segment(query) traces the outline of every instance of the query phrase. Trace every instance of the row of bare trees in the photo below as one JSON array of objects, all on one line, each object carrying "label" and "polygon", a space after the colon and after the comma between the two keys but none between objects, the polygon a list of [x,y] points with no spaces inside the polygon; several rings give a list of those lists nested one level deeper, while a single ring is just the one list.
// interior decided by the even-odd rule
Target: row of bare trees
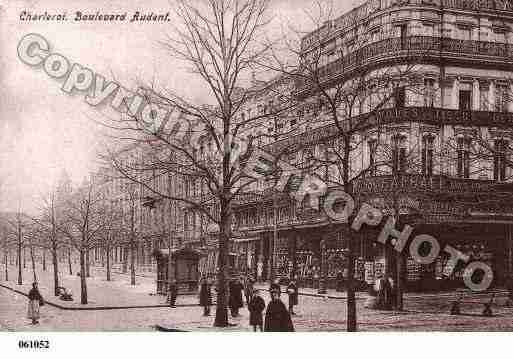
[{"label": "row of bare trees", "polygon": [[[46,255],[50,255],[52,265],[54,294],[58,296],[62,273],[73,275],[73,263],[76,255],[79,260],[80,295],[82,304],[88,304],[87,280],[91,272],[91,252],[96,249],[102,252],[102,257],[106,259],[106,280],[111,281],[113,248],[119,245],[126,246],[126,238],[130,238],[128,245],[130,253],[131,284],[135,286],[135,270],[136,226],[135,208],[137,199],[136,192],[127,189],[128,199],[123,205],[109,197],[106,189],[111,179],[95,175],[74,187],[68,177],[64,176],[54,190],[42,198],[38,215],[30,215],[20,212],[4,215],[0,222],[0,246],[3,253],[3,260],[5,267],[5,280],[9,280],[9,267],[15,254],[18,274],[17,285],[23,285],[23,270],[26,264],[25,251],[28,251],[32,267],[34,282],[38,279],[38,268],[41,264],[43,272],[47,270]],[[59,268],[64,256],[67,260],[67,268]]]}]

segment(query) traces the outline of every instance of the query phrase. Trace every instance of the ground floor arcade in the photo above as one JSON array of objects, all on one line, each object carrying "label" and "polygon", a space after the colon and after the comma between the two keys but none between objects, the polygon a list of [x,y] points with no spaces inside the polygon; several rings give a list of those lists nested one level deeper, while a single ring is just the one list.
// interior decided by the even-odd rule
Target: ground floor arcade
[{"label": "ground floor arcade", "polygon": [[[263,279],[267,280],[272,275],[284,279],[294,274],[303,287],[323,287],[343,289],[347,275],[349,247],[349,236],[346,230],[324,227],[283,230],[278,232],[275,241],[273,232],[262,232],[253,237],[233,243],[233,250],[237,255],[237,267],[239,271],[257,276],[260,266]],[[440,255],[432,264],[422,265],[413,259],[406,248],[403,256],[399,256],[392,248],[376,242],[381,228],[364,228],[358,233],[352,233],[352,249],[355,259],[355,277],[362,288],[371,283],[379,276],[388,273],[395,279],[397,275],[397,261],[401,260],[401,273],[407,289],[416,291],[448,289],[464,285],[462,278],[464,265],[457,266],[449,277],[443,274],[449,255]],[[501,286],[512,272],[512,238],[513,224],[489,220],[472,222],[417,224],[410,238],[418,234],[429,234],[438,240],[442,249],[448,244],[470,257],[470,261],[478,260],[486,263],[492,268],[494,276],[493,285]]]}]

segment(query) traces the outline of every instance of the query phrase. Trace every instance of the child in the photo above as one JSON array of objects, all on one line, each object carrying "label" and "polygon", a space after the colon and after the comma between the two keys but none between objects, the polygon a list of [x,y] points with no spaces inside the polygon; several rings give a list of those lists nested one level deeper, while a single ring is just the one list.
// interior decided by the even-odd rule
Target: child
[{"label": "child", "polygon": [[263,311],[265,308],[265,302],[259,294],[258,289],[253,289],[252,296],[248,304],[248,309],[250,313],[250,324],[253,328],[256,333],[258,327],[262,333],[263,329]]}]

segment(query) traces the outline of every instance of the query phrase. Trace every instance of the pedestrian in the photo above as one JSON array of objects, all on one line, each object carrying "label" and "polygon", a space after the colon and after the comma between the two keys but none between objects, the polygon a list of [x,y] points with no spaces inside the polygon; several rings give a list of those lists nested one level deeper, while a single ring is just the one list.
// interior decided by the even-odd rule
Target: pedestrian
[{"label": "pedestrian", "polygon": [[231,312],[232,317],[237,317],[239,314],[239,309],[243,307],[243,285],[236,276],[229,284],[229,305]]},{"label": "pedestrian", "polygon": [[290,281],[287,287],[288,299],[288,309],[291,315],[295,315],[295,314],[293,309],[294,305],[298,305],[298,288],[296,284],[295,279],[294,277],[291,277]]},{"label": "pedestrian", "polygon": [[205,316],[209,316],[210,314],[210,308],[212,304],[211,284],[209,280],[203,277],[200,283],[200,290],[199,294],[200,304],[204,309],[203,315]]},{"label": "pedestrian", "polygon": [[385,273],[385,276],[378,279],[378,283],[377,288],[378,286],[377,303],[379,309],[390,310],[392,307],[392,292],[391,283],[389,279],[389,275]]},{"label": "pedestrian", "polygon": [[244,294],[246,299],[246,303],[250,304],[249,303],[250,301],[253,296],[254,286],[254,282],[252,277],[251,276],[247,276],[244,283]]},{"label": "pedestrian", "polygon": [[176,307],[176,301],[178,293],[178,287],[176,279],[173,278],[170,282],[169,285],[169,291],[168,289],[169,295],[169,302],[171,307]]},{"label": "pedestrian", "polygon": [[38,289],[38,285],[35,281],[32,285],[32,289],[29,291],[28,296],[29,301],[28,304],[28,319],[31,319],[33,325],[38,324],[40,317],[40,307],[44,305],[44,300]]},{"label": "pedestrian", "polygon": [[255,332],[257,331],[257,326],[262,333],[263,329],[263,311],[265,308],[265,302],[259,294],[259,289],[252,290],[252,296],[248,304],[248,308],[250,315],[249,321]]},{"label": "pedestrian", "polygon": [[284,303],[280,299],[280,291],[275,288],[270,291],[271,300],[267,306],[266,314],[265,319],[264,331],[269,332],[290,332],[294,331],[293,322],[292,324],[291,316]]}]

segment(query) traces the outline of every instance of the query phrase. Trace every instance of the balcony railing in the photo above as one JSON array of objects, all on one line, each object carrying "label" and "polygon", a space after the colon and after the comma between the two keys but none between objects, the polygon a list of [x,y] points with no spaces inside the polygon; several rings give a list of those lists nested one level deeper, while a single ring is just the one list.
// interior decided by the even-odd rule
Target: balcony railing
[{"label": "balcony railing", "polygon": [[[317,77],[322,81],[330,77],[347,73],[362,66],[366,66],[385,58],[391,58],[395,57],[402,58],[426,57],[441,56],[461,55],[466,57],[495,58],[508,63],[513,63],[513,45],[502,43],[468,40],[462,40],[446,38],[423,36],[413,36],[405,38],[391,38],[375,42],[365,46],[334,61],[317,69],[318,73]],[[308,85],[300,78],[297,85],[300,90],[305,89]]]},{"label": "balcony railing", "polygon": [[[509,128],[513,127],[513,113],[503,112],[477,111],[456,110],[427,107],[399,107],[379,110],[353,117],[350,122],[346,119],[341,122],[343,128],[346,133],[354,133],[375,127],[388,124],[414,122],[419,122],[437,126],[448,125],[473,126],[483,126]],[[296,136],[288,138],[270,145],[268,149],[275,154],[279,154],[284,151],[294,151],[301,146],[305,146],[329,140],[339,135],[339,131],[333,122],[332,124],[320,127],[314,129]]]}]

